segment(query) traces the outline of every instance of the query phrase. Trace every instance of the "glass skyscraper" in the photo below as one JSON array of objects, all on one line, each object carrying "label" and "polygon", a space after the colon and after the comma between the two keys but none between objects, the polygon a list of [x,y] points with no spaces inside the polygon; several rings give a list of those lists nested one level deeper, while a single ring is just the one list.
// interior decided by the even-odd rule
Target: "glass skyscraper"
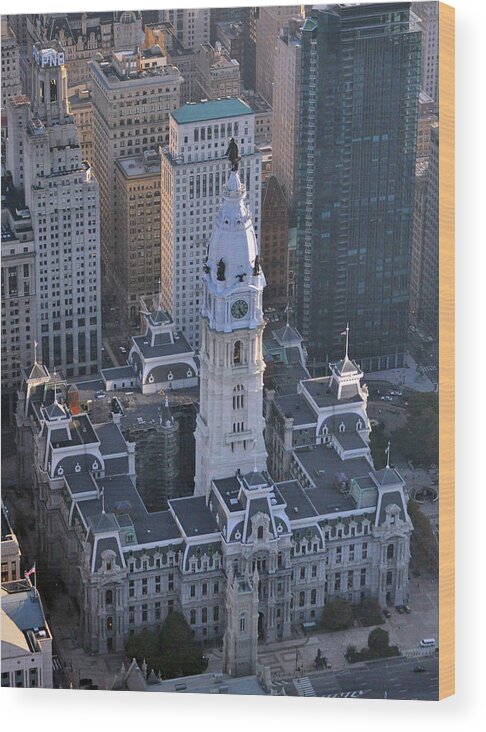
[{"label": "glass skyscraper", "polygon": [[314,8],[305,22],[302,33],[302,59],[299,168],[296,302],[297,324],[308,344],[310,354],[322,361],[341,359],[343,352],[343,339],[340,334],[349,322],[352,351],[365,371],[397,367],[403,364],[407,332],[414,190],[415,154],[419,97],[421,36],[408,3],[326,5]]}]

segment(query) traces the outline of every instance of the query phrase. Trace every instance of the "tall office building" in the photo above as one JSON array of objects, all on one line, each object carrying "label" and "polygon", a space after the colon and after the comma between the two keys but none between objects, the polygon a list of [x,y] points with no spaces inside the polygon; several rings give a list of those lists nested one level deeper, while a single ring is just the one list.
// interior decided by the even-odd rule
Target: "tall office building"
[{"label": "tall office building", "polygon": [[5,18],[2,17],[1,24],[1,73],[2,83],[1,87],[2,129],[2,137],[4,133],[6,118],[6,107],[7,101],[10,97],[17,96],[21,93],[20,66],[19,65],[19,49],[15,35]]},{"label": "tall office building", "polygon": [[260,7],[256,24],[256,91],[262,95],[271,106],[273,103],[273,89],[275,73],[275,51],[280,31],[290,18],[299,14],[303,6],[296,5],[294,6],[278,6]]},{"label": "tall office building", "polygon": [[141,12],[121,11],[123,12],[99,12],[30,14],[26,16],[28,40],[27,49],[29,59],[32,59],[31,48],[36,43],[47,45],[55,41],[59,42],[64,47],[68,87],[72,89],[78,87],[85,88],[89,82],[89,71],[88,62],[98,52],[106,54],[113,50],[122,50],[135,47],[143,38]]},{"label": "tall office building", "polygon": [[232,58],[217,40],[214,47],[210,43],[202,44],[196,54],[195,67],[195,100],[224,98],[225,97],[239,97],[241,89],[240,67],[238,61]]},{"label": "tall office building", "polygon": [[420,268],[417,304],[416,321],[421,325],[433,336],[437,337],[437,331],[439,323],[439,185],[439,123],[433,123],[430,139],[430,152],[426,180],[426,188],[423,194],[424,198],[422,212],[422,237],[418,243],[420,247]]},{"label": "tall office building", "polygon": [[239,145],[240,165],[240,177],[245,181],[254,222],[255,230],[259,231],[261,190],[260,183],[261,155],[255,146],[255,115],[249,106],[240,99],[224,99],[185,105],[171,113],[169,146],[161,154],[161,247],[162,269],[161,274],[163,307],[171,313],[176,325],[196,349],[200,344],[199,318],[202,293],[201,268],[207,255],[214,219],[226,179],[228,162],[225,156],[230,140],[233,136]]},{"label": "tall office building", "polygon": [[434,101],[438,110],[438,81],[439,67],[438,63],[439,39],[439,2],[415,2],[412,5],[413,12],[421,19],[422,43],[421,70],[420,83],[421,89],[427,93]]},{"label": "tall office building", "polygon": [[22,196],[17,195],[10,181],[6,180],[2,182],[2,193],[5,198],[2,203],[1,224],[1,368],[2,403],[4,423],[7,424],[13,416],[16,394],[21,378],[21,368],[33,362],[36,333],[36,310],[37,306],[36,289],[34,236],[30,213],[23,203]]},{"label": "tall office building", "polygon": [[116,162],[116,175],[117,205],[115,223],[116,254],[113,273],[115,279],[118,301],[125,317],[134,324],[138,321],[141,299],[146,299],[150,302],[154,296],[158,296],[161,267],[160,240],[160,158],[157,151],[147,151],[142,155],[118,158]]},{"label": "tall office building", "polygon": [[210,9],[196,8],[191,8],[187,9],[162,10],[162,21],[170,21],[174,27],[177,37],[184,47],[197,50],[201,44],[210,42]]},{"label": "tall office building", "polygon": [[145,47],[149,47],[153,45],[159,45],[167,57],[167,63],[178,68],[182,76],[182,80],[180,90],[180,106],[190,101],[196,101],[194,90],[195,86],[195,67],[196,53],[194,49],[185,47],[178,38],[172,23],[168,21],[145,25]]},{"label": "tall office building", "polygon": [[268,281],[263,296],[265,308],[271,307],[282,310],[288,305],[288,249],[289,225],[288,204],[277,177],[272,175],[265,184],[262,197],[261,244],[261,255]]},{"label": "tall office building", "polygon": [[363,368],[370,371],[402,366],[407,335],[416,140],[420,68],[420,32],[414,24],[409,2],[382,4],[341,4],[314,8],[302,29],[302,72],[298,190],[297,273],[296,304],[299,330],[307,341],[310,353],[318,359],[332,361],[340,355],[342,345],[339,334],[349,321],[353,351]]},{"label": "tall office building", "polygon": [[281,184],[288,201],[289,206],[293,215],[296,202],[296,192],[299,146],[299,126],[300,104],[301,70],[301,28],[304,22],[304,16],[298,16],[289,20],[282,30],[277,40],[275,56],[275,79],[273,95],[273,138],[272,142],[273,158],[273,171]]},{"label": "tall office building", "polygon": [[113,283],[116,253],[115,221],[117,201],[115,166],[116,158],[131,155],[139,155],[168,141],[169,125],[169,113],[180,106],[180,89],[182,78],[179,70],[167,63],[167,58],[158,46],[136,51],[126,51],[114,52],[105,58],[99,55],[89,62],[92,84],[93,155],[92,164],[100,185],[101,239],[103,285],[107,287]]},{"label": "tall office building", "polygon": [[[9,151],[7,158],[17,193],[21,195],[22,182],[25,206],[30,211],[35,247],[36,335],[44,363],[51,369],[60,369],[68,376],[96,373],[99,369],[101,356],[99,206],[99,189],[89,164],[84,162],[75,124],[69,110],[64,50],[55,42],[46,47],[34,46],[31,109],[22,96],[18,105],[15,97],[9,104],[9,127],[16,131],[17,142]],[[23,171],[23,181],[16,171]]]}]

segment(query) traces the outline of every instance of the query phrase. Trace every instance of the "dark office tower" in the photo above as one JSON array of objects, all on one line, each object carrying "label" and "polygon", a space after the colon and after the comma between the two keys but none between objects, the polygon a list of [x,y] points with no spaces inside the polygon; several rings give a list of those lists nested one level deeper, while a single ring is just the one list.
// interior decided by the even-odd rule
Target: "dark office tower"
[{"label": "dark office tower", "polygon": [[394,367],[403,364],[407,329],[416,143],[420,69],[420,32],[415,29],[409,3],[378,3],[374,4],[329,5],[314,8],[303,26],[302,39],[301,126],[298,181],[297,283],[296,304],[299,329],[307,341],[310,353],[319,360],[342,358],[343,340],[340,334],[349,321],[353,352],[365,371]]}]

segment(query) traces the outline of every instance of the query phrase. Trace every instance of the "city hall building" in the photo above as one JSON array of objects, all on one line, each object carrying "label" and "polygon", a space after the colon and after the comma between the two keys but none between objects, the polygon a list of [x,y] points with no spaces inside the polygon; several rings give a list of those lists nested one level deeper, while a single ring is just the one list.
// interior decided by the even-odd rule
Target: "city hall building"
[{"label": "city hall building", "polygon": [[[200,373],[200,404],[196,427],[195,495],[168,499],[168,510],[148,513],[137,486],[134,444],[125,440],[116,419],[96,424],[81,409],[70,406],[69,394],[40,362],[25,374],[17,414],[19,454],[24,472],[32,470],[39,548],[54,573],[60,576],[79,608],[84,647],[95,654],[122,650],[131,634],[160,625],[171,610],[182,612],[198,640],[224,638],[224,670],[236,676],[254,673],[258,642],[290,638],[303,623],[318,623],[327,601],[338,596],[355,603],[372,596],[382,605],[407,603],[411,530],[403,479],[394,467],[375,470],[370,453],[366,387],[361,385],[362,373],[348,355],[333,366],[330,378],[302,380],[297,394],[270,400],[266,428],[263,412],[263,290],[266,284],[259,257],[257,241],[246,202],[246,189],[238,174],[236,158],[227,178],[202,274]],[[303,445],[304,431],[314,435]]]}]

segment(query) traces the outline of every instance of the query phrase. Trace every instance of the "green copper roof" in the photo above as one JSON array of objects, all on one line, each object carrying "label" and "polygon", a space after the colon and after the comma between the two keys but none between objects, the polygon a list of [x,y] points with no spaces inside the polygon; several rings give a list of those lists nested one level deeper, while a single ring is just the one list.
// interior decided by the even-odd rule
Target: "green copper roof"
[{"label": "green copper roof", "polygon": [[237,98],[229,98],[227,99],[213,100],[208,102],[188,103],[171,113],[176,122],[181,124],[214,120],[222,118],[239,116],[253,113],[249,105]]}]

